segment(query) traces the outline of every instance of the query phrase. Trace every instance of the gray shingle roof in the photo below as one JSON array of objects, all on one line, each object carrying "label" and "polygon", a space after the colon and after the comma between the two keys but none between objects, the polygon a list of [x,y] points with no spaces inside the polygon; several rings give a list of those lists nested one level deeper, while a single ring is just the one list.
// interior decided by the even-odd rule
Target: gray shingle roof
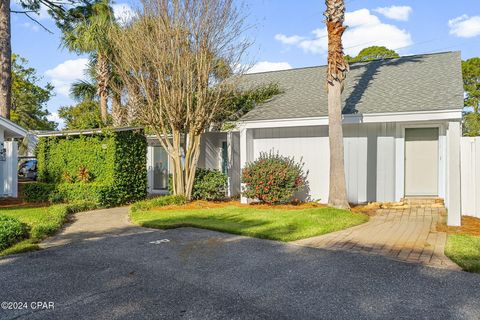
[{"label": "gray shingle roof", "polygon": [[[447,52],[443,53],[409,56],[386,60],[357,63],[351,64],[343,94],[344,114],[356,114],[420,111],[463,109],[463,89],[460,52]],[[273,82],[278,83],[284,93],[275,96],[270,100],[258,106],[240,119],[246,121],[327,116],[327,98],[325,80],[326,66],[320,66],[278,71],[250,74],[244,76],[243,86],[252,87]]]}]

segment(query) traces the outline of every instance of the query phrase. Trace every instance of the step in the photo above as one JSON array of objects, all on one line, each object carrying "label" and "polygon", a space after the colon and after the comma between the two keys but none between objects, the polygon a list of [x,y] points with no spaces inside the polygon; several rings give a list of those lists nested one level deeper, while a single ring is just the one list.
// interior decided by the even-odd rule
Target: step
[{"label": "step", "polygon": [[413,207],[444,207],[444,199],[437,197],[406,197],[401,200],[401,202],[408,206]]}]

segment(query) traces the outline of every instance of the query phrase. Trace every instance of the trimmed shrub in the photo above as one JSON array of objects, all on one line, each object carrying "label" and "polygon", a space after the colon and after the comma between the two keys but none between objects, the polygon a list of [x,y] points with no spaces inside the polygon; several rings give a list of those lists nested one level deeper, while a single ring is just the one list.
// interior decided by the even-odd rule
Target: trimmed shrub
[{"label": "trimmed shrub", "polygon": [[[217,170],[200,168],[196,168],[195,177],[193,186],[192,191],[192,199],[197,200],[204,200],[215,201],[222,200],[226,198],[226,193],[228,178],[225,174]],[[169,175],[168,191],[173,195],[173,186],[172,175]]]},{"label": "trimmed shrub", "polygon": [[305,176],[303,170],[303,163],[294,162],[294,158],[282,156],[277,153],[269,152],[271,153],[261,153],[258,159],[248,164],[242,171],[242,181],[245,185],[243,193],[246,197],[259,200],[261,202],[272,204],[288,203],[292,201],[295,192],[300,191],[305,185]]},{"label": "trimmed shrub", "polygon": [[28,234],[27,226],[16,219],[4,215],[0,215],[0,251],[1,251],[7,248],[25,238]]},{"label": "trimmed shrub", "polygon": [[227,183],[228,179],[226,175],[221,172],[217,170],[213,170],[200,168],[197,168],[195,175],[195,179],[192,191],[192,199],[213,200],[221,200],[226,197],[226,193]]},{"label": "trimmed shrub", "polygon": [[155,207],[160,207],[170,205],[179,205],[187,203],[186,197],[179,195],[169,195],[167,196],[161,196],[146,200],[141,201],[134,203],[131,207],[131,212],[144,211],[151,209]]},{"label": "trimmed shrub", "polygon": [[143,130],[130,130],[113,132],[105,130],[104,132],[87,135],[74,136],[46,137],[39,139],[36,150],[38,163],[38,185],[28,185],[24,190],[25,198],[29,201],[43,201],[60,202],[81,200],[92,201],[102,206],[116,206],[144,199],[147,194],[147,180],[146,157],[147,142]]}]

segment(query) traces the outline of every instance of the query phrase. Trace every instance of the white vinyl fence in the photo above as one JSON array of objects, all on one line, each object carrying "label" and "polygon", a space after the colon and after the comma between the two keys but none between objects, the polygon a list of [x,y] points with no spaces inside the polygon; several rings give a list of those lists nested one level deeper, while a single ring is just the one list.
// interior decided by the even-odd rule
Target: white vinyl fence
[{"label": "white vinyl fence", "polygon": [[480,218],[480,137],[462,137],[461,142],[461,186],[462,214]]}]

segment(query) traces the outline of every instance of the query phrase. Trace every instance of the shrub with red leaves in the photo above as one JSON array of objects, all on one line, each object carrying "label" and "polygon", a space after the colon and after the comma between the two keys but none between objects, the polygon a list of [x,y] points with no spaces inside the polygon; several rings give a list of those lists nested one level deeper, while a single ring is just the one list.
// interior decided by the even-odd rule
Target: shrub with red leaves
[{"label": "shrub with red leaves", "polygon": [[295,162],[294,158],[286,157],[273,152],[261,153],[259,157],[254,161],[246,165],[242,172],[242,181],[244,185],[243,195],[249,198],[258,200],[261,202],[269,204],[282,204],[291,202],[295,192],[301,190],[305,185],[305,176],[303,170],[303,163],[299,162]]}]

